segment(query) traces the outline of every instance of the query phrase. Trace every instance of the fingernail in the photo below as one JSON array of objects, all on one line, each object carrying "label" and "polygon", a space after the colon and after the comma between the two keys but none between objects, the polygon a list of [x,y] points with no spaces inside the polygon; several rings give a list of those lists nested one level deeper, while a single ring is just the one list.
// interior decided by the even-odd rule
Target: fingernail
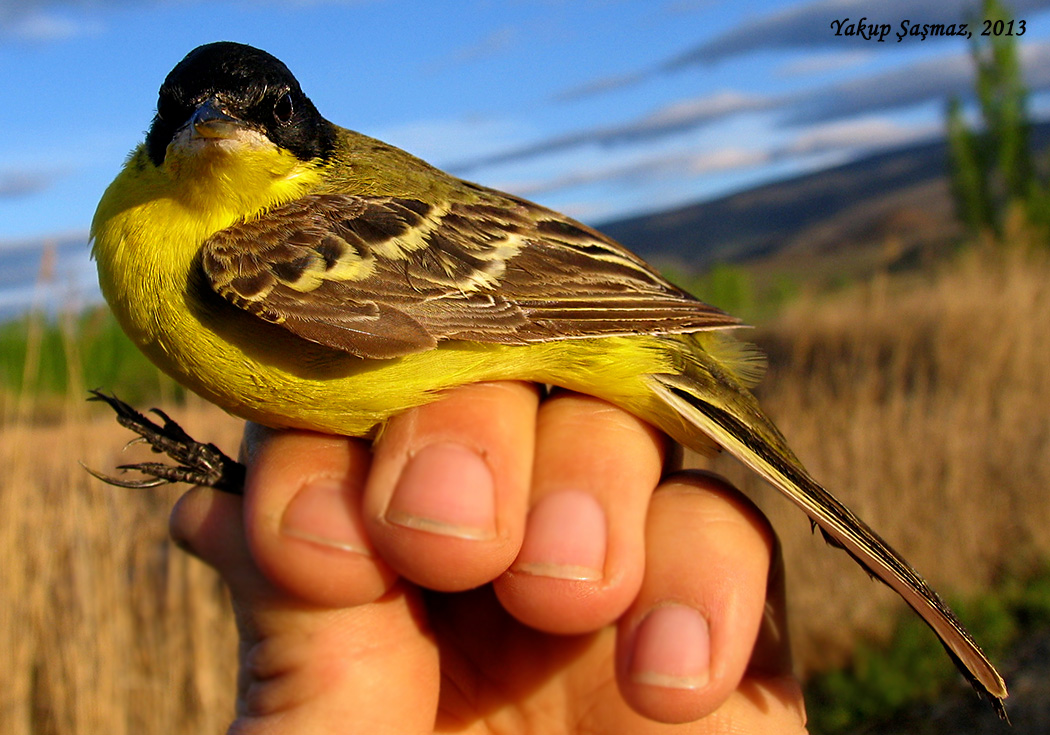
[{"label": "fingernail", "polygon": [[527,531],[513,571],[567,580],[598,580],[602,578],[605,563],[607,540],[606,518],[602,505],[591,495],[581,491],[562,491],[547,495],[535,505],[529,514]]},{"label": "fingernail", "polygon": [[636,632],[629,672],[633,682],[646,685],[677,689],[698,689],[704,687],[710,680],[710,640],[708,623],[696,609],[680,604],[668,604],[653,609],[642,622]]},{"label": "fingernail", "polygon": [[323,479],[304,486],[288,505],[283,516],[281,527],[283,534],[327,547],[369,556],[371,552],[359,514],[355,513],[345,484],[333,479]]},{"label": "fingernail", "polygon": [[424,447],[413,455],[402,472],[385,515],[386,520],[392,524],[440,535],[472,540],[483,540],[495,538],[497,534],[495,516],[495,483],[487,463],[477,452],[462,445],[450,443],[439,443]]}]

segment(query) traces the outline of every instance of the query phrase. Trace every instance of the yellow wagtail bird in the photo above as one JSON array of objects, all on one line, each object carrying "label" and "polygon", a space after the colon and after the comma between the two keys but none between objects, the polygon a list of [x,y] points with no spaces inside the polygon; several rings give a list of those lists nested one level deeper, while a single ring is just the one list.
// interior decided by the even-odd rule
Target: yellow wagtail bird
[{"label": "yellow wagtail bird", "polygon": [[[965,676],[1004,713],[1005,683],[957,618],[913,568],[863,522],[810,477],[749,391],[763,366],[756,352],[727,334],[740,322],[671,285],[640,259],[597,231],[526,200],[455,178],[392,146],[332,124],[320,115],[283,62],[250,46],[223,42],[197,47],[176,66],[160,88],[157,112],[146,136],[104,194],[91,228],[102,291],[130,338],[168,375],[229,412],[271,427],[295,427],[353,436],[370,436],[394,414],[433,400],[445,389],[476,381],[521,380],[550,384],[600,397],[650,422],[685,446],[702,451],[726,449],[789,497],[821,528],[826,538],[899,593],[931,627]],[[155,482],[196,478],[186,467],[169,474],[152,466]]]}]

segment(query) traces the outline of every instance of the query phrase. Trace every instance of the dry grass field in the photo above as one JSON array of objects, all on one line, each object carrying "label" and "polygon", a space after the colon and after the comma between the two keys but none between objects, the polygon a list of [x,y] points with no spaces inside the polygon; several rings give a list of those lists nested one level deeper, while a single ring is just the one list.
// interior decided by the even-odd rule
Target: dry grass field
[{"label": "dry grass field", "polygon": [[[908,557],[941,590],[970,594],[1050,553],[1050,351],[1045,340],[1050,319],[1050,258],[1017,252],[970,256],[922,276],[882,279],[840,295],[798,304],[755,335],[770,354],[773,367],[760,392],[765,404],[810,470]],[[132,492],[106,486],[88,477],[76,460],[104,470],[128,458],[119,451],[128,437],[104,411],[83,404],[78,394],[45,421],[16,418],[34,413],[14,396],[5,400],[0,435],[0,650],[0,731],[8,735],[67,735],[89,733],[180,735],[222,732],[232,709],[234,638],[225,595],[211,572],[166,542],[166,516],[178,490]],[[899,603],[841,553],[827,549],[800,513],[728,460],[714,464],[759,499],[780,532],[787,560],[795,641],[802,666],[809,669],[840,661],[856,638],[886,635]],[[172,410],[191,434],[236,449],[238,423],[197,402]]]},{"label": "dry grass field", "polygon": [[[121,491],[92,479],[77,462],[107,469],[128,458],[118,452],[129,437],[112,419],[75,402],[67,419],[41,427],[20,422],[0,428],[0,651],[5,664],[0,675],[0,731],[6,735],[143,734],[224,733],[231,712],[235,669],[235,637],[226,595],[211,570],[172,546],[167,539],[165,520],[178,491]],[[225,430],[216,430],[216,412],[179,409],[187,427],[236,448],[238,424],[230,418],[219,422]]]}]

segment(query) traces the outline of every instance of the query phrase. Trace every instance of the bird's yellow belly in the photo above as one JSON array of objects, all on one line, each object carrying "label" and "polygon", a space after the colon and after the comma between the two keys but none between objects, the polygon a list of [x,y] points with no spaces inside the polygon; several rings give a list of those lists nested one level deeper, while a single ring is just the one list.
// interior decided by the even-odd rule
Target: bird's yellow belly
[{"label": "bird's yellow belly", "polygon": [[198,307],[173,311],[166,330],[154,334],[140,346],[160,368],[182,384],[237,416],[276,428],[292,427],[355,436],[367,436],[389,417],[434,399],[445,389],[472,382],[513,379],[549,383],[603,397],[636,412],[645,410],[633,404],[639,399],[638,383],[640,376],[672,369],[656,338],[642,336],[563,341],[516,346],[449,342],[425,352],[387,360],[363,359],[303,340],[277,325],[269,324],[228,304],[215,312]]}]

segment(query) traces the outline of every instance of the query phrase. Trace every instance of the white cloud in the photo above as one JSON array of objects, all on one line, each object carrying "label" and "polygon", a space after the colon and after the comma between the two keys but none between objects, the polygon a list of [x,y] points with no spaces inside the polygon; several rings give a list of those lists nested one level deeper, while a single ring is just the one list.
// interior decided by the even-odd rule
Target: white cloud
[{"label": "white cloud", "polygon": [[630,73],[619,74],[602,77],[580,85],[566,89],[556,94],[553,99],[557,101],[572,101],[578,99],[613,91],[617,89],[633,86],[642,81],[648,76],[645,72],[628,72]]},{"label": "white cloud", "polygon": [[54,172],[24,171],[9,171],[0,171],[0,200],[18,198],[37,193],[49,187],[59,174]]},{"label": "white cloud", "polygon": [[496,186],[522,196],[532,197],[595,184],[614,184],[634,186],[645,184],[660,179],[693,178],[720,172],[750,168],[767,163],[771,160],[769,153],[755,149],[730,148],[689,154],[664,154],[639,158],[629,162],[602,167],[590,167],[585,170],[573,171],[545,180],[509,182]]},{"label": "white cloud", "polygon": [[450,168],[463,173],[481,167],[535,158],[558,152],[590,146],[606,147],[647,142],[714,123],[731,115],[770,108],[777,101],[761,95],[751,95],[733,91],[723,91],[711,95],[678,101],[659,108],[646,115],[619,125],[594,127],[566,133],[490,155],[477,156],[455,163]]},{"label": "white cloud", "polygon": [[772,159],[769,153],[758,149],[730,148],[707,153],[697,154],[686,158],[683,163],[687,171],[694,176],[704,175],[713,173],[751,168],[769,163]]},{"label": "white cloud", "polygon": [[31,42],[45,42],[58,41],[99,32],[102,27],[97,21],[77,16],[73,13],[56,11],[49,8],[20,7],[16,10],[10,9],[0,15],[0,35]]},{"label": "white cloud", "polygon": [[518,28],[514,26],[503,26],[478,39],[473,43],[455,50],[443,58],[436,61],[427,67],[427,71],[434,73],[453,67],[476,62],[504,52],[511,48],[517,40],[520,34]]},{"label": "white cloud", "polygon": [[868,151],[878,148],[897,146],[936,136],[944,132],[940,124],[908,126],[880,117],[869,117],[814,126],[800,133],[788,144],[780,149],[779,156],[795,156],[820,154],[843,149]]},{"label": "white cloud", "polygon": [[449,161],[461,160],[469,156],[489,155],[505,149],[528,134],[519,125],[511,120],[486,117],[469,117],[460,119],[430,120],[414,120],[367,133],[442,167]]},{"label": "white cloud", "polygon": [[639,134],[684,126],[691,127],[699,122],[723,117],[740,112],[757,109],[767,106],[768,102],[766,98],[730,90],[696,98],[683,100],[662,107],[640,119],[637,123],[625,125],[622,129],[623,133],[633,132]]},{"label": "white cloud", "polygon": [[815,76],[858,66],[867,62],[875,56],[871,52],[863,50],[822,53],[816,53],[789,60],[782,64],[777,71],[778,76],[785,77],[800,77]]}]

